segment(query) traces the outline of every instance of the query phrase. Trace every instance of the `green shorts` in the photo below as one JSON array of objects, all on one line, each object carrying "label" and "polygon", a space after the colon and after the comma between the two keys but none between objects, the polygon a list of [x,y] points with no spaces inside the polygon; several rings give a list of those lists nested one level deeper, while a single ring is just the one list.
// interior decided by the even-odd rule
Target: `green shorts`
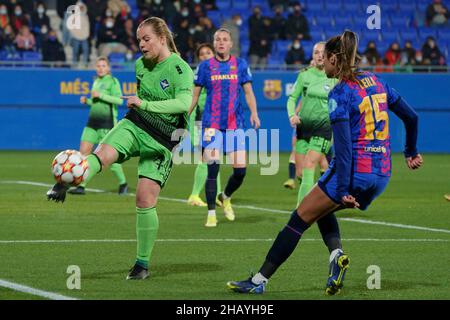
[{"label": "green shorts", "polygon": [[82,132],[81,141],[88,142],[94,144],[98,144],[107,134],[111,129],[94,129],[89,127],[85,127]]},{"label": "green shorts", "polygon": [[296,151],[298,154],[302,154],[306,155],[309,150],[313,150],[319,153],[325,154],[325,156],[329,152],[331,145],[331,141],[324,138],[322,137],[314,136],[309,139],[309,141],[303,139],[297,140],[296,145]]},{"label": "green shorts", "polygon": [[157,182],[163,188],[168,179],[172,168],[172,152],[158,142],[146,132],[127,119],[122,119],[104,138],[100,143],[109,145],[118,151],[119,155],[118,163],[121,163],[133,157],[140,157],[138,164],[138,176],[148,178]]}]

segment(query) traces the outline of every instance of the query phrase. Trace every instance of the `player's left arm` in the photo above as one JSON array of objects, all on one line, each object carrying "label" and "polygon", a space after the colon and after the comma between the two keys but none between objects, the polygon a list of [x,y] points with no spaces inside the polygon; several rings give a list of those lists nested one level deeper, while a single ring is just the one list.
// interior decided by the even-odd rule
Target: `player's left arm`
[{"label": "player's left arm", "polygon": [[257,111],[257,105],[251,82],[248,82],[242,85],[243,88],[246,101],[251,112],[250,121],[252,126],[257,130],[260,126],[260,122]]},{"label": "player's left arm", "polygon": [[399,95],[395,89],[391,88],[385,83],[385,87],[388,97],[388,108],[398,117],[402,120],[406,131],[406,141],[404,150],[404,154],[407,165],[411,170],[418,169],[423,163],[422,156],[418,152],[417,146],[418,126],[418,115],[410,105]]},{"label": "player's left arm", "polygon": [[131,97],[123,97],[127,99],[127,108],[139,108],[143,110],[157,113],[178,114],[188,112],[192,101],[192,93],[193,73],[188,65],[184,66],[180,66],[181,72],[177,71],[173,78],[174,93],[174,98],[160,101],[151,101],[143,100],[135,96]]},{"label": "player's left arm", "polygon": [[113,78],[111,86],[111,94],[95,92],[93,92],[93,96],[94,98],[98,98],[103,101],[118,106],[116,105],[121,105],[123,102],[122,98],[121,100],[122,93],[119,81],[117,79]]},{"label": "player's left arm", "polygon": [[256,100],[252,86],[252,74],[248,65],[245,60],[241,59],[239,62],[239,83],[242,87],[244,91],[244,95],[248,106],[251,112],[250,121],[251,125],[257,130],[260,126],[260,121],[257,110],[257,104]]},{"label": "player's left arm", "polygon": [[358,207],[359,205],[354,197],[349,194],[352,160],[352,145],[350,123],[350,117],[347,104],[348,104],[347,98],[344,93],[340,95],[332,92],[331,91],[328,102],[330,114],[330,120],[333,133],[335,156],[335,161],[337,180],[337,196],[346,207]]}]

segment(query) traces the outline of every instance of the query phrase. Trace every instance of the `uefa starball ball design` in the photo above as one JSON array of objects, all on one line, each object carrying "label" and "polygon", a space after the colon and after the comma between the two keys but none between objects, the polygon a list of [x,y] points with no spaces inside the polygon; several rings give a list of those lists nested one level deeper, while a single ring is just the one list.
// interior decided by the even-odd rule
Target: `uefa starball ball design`
[{"label": "uefa starball ball design", "polygon": [[86,159],[79,151],[75,150],[66,150],[59,153],[54,159],[52,163],[52,172],[56,181],[59,183],[62,183],[73,186],[77,186],[83,182],[87,177],[89,173],[88,163]]}]

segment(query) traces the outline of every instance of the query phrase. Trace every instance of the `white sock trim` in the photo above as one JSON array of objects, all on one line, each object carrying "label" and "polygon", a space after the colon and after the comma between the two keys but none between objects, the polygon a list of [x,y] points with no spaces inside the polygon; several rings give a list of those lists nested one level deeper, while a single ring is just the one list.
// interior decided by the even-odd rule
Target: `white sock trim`
[{"label": "white sock trim", "polygon": [[208,210],[208,217],[212,216],[216,216],[216,211],[214,210]]},{"label": "white sock trim", "polygon": [[267,283],[268,281],[268,279],[262,275],[262,274],[258,272],[259,273],[255,274],[251,280],[254,284],[259,285],[262,283]]}]

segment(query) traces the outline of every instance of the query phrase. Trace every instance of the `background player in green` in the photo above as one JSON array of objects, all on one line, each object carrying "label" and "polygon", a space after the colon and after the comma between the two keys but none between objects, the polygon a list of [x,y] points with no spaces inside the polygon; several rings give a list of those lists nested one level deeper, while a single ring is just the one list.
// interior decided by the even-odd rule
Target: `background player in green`
[{"label": "background player in green", "polygon": [[[304,162],[302,160],[302,181],[299,189],[298,196],[297,206],[313,186],[315,169],[320,160],[329,152],[331,145],[332,132],[328,112],[328,94],[337,82],[337,79],[328,79],[323,69],[324,42],[319,42],[314,46],[313,53],[314,66],[300,72],[294,87],[294,89],[288,100],[287,106],[289,119],[292,125],[299,125],[297,128],[297,141],[296,152],[300,154],[305,154]],[[295,112],[297,102],[300,97],[302,98],[300,111],[298,115]]]},{"label": "background player in green", "polygon": [[[174,139],[174,135],[183,136],[177,129],[185,129],[187,125],[188,111],[192,101],[193,72],[189,65],[180,58],[171,33],[163,19],[152,17],[142,21],[137,30],[137,37],[140,49],[143,55],[136,62],[137,96],[126,97],[129,111],[124,118],[107,134],[93,154],[88,156],[89,170],[88,181],[103,168],[117,162],[122,163],[130,158],[139,156],[138,171],[139,178],[136,193],[136,210],[137,256],[135,264],[128,274],[127,279],[144,279],[149,276],[148,267],[150,258],[157,235],[159,224],[156,207],[158,197],[170,174],[172,165],[172,151],[179,142]],[[48,199],[56,201],[64,201],[67,186],[59,183],[47,192]]]},{"label": "background player in green", "polygon": [[[200,159],[195,171],[193,187],[192,192],[188,199],[188,204],[194,206],[206,207],[207,205],[200,197],[200,193],[205,185],[207,174],[207,164]],[[189,129],[191,142],[194,147],[199,146],[200,140],[201,129],[197,128],[196,121],[201,121],[202,114],[206,100],[206,89],[202,88],[197,105],[189,117]],[[196,53],[197,58],[200,62],[214,57],[214,49],[212,45],[208,43],[203,43],[197,48]],[[221,191],[221,187],[220,174],[219,172],[217,180],[217,185],[218,195]]]},{"label": "background player in green", "polygon": [[[92,152],[94,145],[98,144],[106,135],[113,126],[117,124],[117,109],[124,101],[120,98],[122,95],[120,84],[116,77],[112,77],[109,61],[106,57],[99,57],[96,62],[96,69],[97,77],[94,82],[91,92],[91,99],[83,95],[80,99],[80,103],[90,106],[88,122],[82,133],[80,145],[80,152],[86,156]],[[122,167],[119,163],[115,163],[110,166],[110,170],[115,174],[119,182],[119,195],[126,195],[128,190],[125,176]],[[85,189],[86,183],[82,183],[81,185],[68,191],[69,193],[82,195],[85,194]]]}]

